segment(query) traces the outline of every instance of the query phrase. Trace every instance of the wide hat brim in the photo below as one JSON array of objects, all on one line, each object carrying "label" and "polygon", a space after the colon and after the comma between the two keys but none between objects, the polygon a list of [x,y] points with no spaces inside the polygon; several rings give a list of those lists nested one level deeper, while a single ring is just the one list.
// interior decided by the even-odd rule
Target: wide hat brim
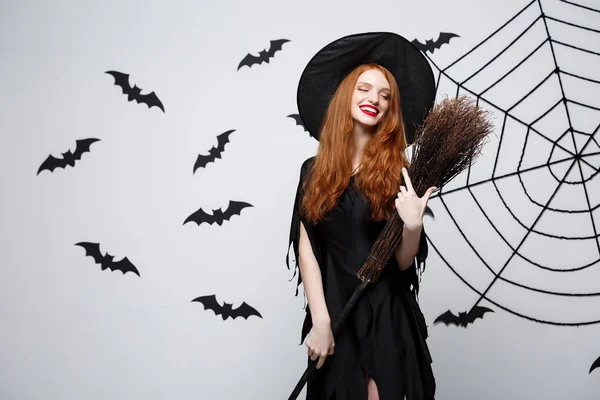
[{"label": "wide hat brim", "polygon": [[389,32],[369,32],[346,36],[329,43],[314,55],[305,68],[299,81],[297,93],[297,104],[300,117],[304,126],[315,139],[319,140],[320,129],[329,103],[338,86],[346,75],[361,64],[376,63],[388,69],[394,76],[399,88],[406,137],[409,144],[413,142],[416,130],[434,104],[436,91],[433,72],[424,54],[405,38],[397,34]]}]

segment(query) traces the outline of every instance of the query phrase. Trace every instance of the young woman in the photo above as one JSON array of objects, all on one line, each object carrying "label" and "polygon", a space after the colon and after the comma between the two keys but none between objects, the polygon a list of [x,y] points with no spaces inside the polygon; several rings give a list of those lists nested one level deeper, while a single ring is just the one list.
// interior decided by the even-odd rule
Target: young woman
[{"label": "young woman", "polygon": [[[403,37],[390,33],[368,33],[344,37],[331,43],[315,55],[304,71],[298,87],[298,107],[304,125],[319,142],[317,154],[302,163],[289,240],[293,243],[299,272],[298,284],[303,283],[308,305],[302,333],[311,360],[318,360],[317,369],[307,383],[307,400],[434,399],[435,381],[431,367],[431,358],[426,344],[427,328],[416,299],[418,288],[417,270],[422,267],[427,255],[427,248],[422,221],[429,196],[435,188],[431,188],[420,198],[415,193],[405,168],[409,165],[405,152],[415,130],[433,105],[435,94],[432,72],[424,56]],[[392,213],[397,213],[404,222],[402,240],[377,282],[368,286],[339,334],[334,338],[331,329],[355,289],[360,283],[357,273]]]}]

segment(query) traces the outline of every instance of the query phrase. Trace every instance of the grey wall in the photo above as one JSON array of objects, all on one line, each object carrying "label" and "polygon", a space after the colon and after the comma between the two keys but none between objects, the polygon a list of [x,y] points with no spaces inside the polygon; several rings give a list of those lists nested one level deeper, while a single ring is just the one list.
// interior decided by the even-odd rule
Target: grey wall
[{"label": "grey wall", "polygon": [[[303,296],[294,297],[295,283],[285,265],[290,216],[301,162],[315,153],[318,144],[286,115],[296,113],[295,88],[304,65],[321,46],[345,34],[384,29],[424,41],[446,31],[461,35],[429,55],[438,72],[469,51],[528,4],[524,1],[425,1],[415,2],[311,1],[195,2],[119,1],[88,2],[64,1],[1,2],[0,113],[2,254],[6,257],[0,270],[0,396],[5,399],[286,399],[305,367],[305,347],[298,345],[303,312]],[[598,135],[591,135],[600,121],[600,33],[546,20],[552,38],[596,53],[548,43],[506,79],[486,92],[481,105],[493,111],[498,129],[468,178],[465,173],[429,202],[437,217],[424,221],[432,244],[419,298],[428,323],[440,399],[595,399],[600,389],[600,369],[588,371],[599,355],[600,275],[598,246],[600,187],[594,174],[600,165]],[[543,11],[550,16],[599,30],[600,13],[555,0],[536,1],[514,22],[441,75],[439,95],[457,95],[457,81],[478,95],[548,37],[543,18],[503,55],[471,79],[466,79],[498,54]],[[533,228],[544,234],[529,231],[542,209],[531,201],[546,203],[567,171],[568,163],[556,163],[554,179],[547,167],[499,178],[517,171],[526,136],[528,140],[521,169],[547,164],[551,154],[570,161],[590,137],[594,138],[568,177],[575,184],[562,184],[549,206],[578,213],[544,211]],[[245,300],[263,316],[222,320],[191,299],[210,294],[237,307]],[[167,112],[127,100],[106,70],[124,71],[145,93],[155,90]],[[142,276],[101,269],[75,242],[99,242],[101,251],[133,262]],[[253,204],[220,226],[182,222],[197,209],[225,209],[230,199]],[[36,173],[45,157],[74,149],[76,139],[99,138],[74,166]],[[469,311],[475,304],[494,310],[465,328],[432,323],[444,311]],[[270,39],[290,39],[269,63],[236,69],[244,55],[268,48]],[[192,174],[197,154],[207,154],[219,134],[235,128],[221,158]],[[513,109],[503,125],[505,112],[556,67],[589,80],[554,74],[543,87]],[[534,125],[527,137],[527,126],[562,97],[593,107],[564,103]],[[496,281],[484,262],[498,274],[522,240],[523,244]],[[597,10],[600,6],[595,0],[575,0]],[[580,133],[558,140],[569,126]],[[563,147],[550,153],[556,141]]]}]

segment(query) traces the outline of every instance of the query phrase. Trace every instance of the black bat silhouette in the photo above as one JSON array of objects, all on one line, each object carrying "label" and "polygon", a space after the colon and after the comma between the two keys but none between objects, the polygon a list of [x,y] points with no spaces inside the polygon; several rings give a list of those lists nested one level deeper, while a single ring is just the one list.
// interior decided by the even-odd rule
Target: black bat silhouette
[{"label": "black bat silhouette", "polygon": [[474,322],[476,318],[483,318],[483,315],[487,312],[495,312],[487,307],[476,306],[468,312],[459,312],[458,316],[455,315],[449,310],[439,316],[435,319],[434,324],[441,322],[445,323],[446,325],[453,324],[458,326],[467,327],[467,325]]},{"label": "black bat silhouette", "polygon": [[426,40],[425,44],[421,43],[415,38],[411,43],[420,50],[424,52],[428,51],[431,53],[433,53],[435,49],[439,49],[443,44],[448,44],[451,38],[456,37],[461,37],[458,35],[453,33],[441,32],[438,37],[438,38],[435,42],[430,39]]},{"label": "black bat silhouette", "polygon": [[250,67],[255,64],[260,64],[264,62],[269,63],[270,58],[274,57],[275,52],[282,49],[282,45],[287,42],[290,42],[290,40],[284,39],[280,39],[278,40],[271,40],[269,50],[263,50],[259,52],[259,56],[254,56],[248,53],[241,61],[238,66],[237,70],[238,70],[245,65]]},{"label": "black bat silhouette", "polygon": [[195,298],[192,302],[198,302],[202,303],[205,309],[214,311],[215,315],[221,315],[223,320],[230,318],[234,319],[238,317],[242,317],[246,319],[253,315],[262,318],[261,314],[255,309],[244,302],[238,307],[234,309],[232,308],[232,304],[224,302],[222,307],[218,302],[214,294]]},{"label": "black bat silhouette", "polygon": [[130,271],[140,276],[139,272],[135,266],[125,257],[119,261],[113,262],[114,256],[107,253],[104,255],[100,252],[99,243],[84,242],[80,242],[75,244],[84,248],[86,252],[86,256],[91,256],[94,260],[96,264],[100,264],[103,271],[108,268],[112,271],[119,270],[124,274]]},{"label": "black bat silhouette", "polygon": [[593,363],[590,368],[589,373],[590,373],[595,369],[600,367],[600,357],[598,357]]},{"label": "black bat silhouette", "polygon": [[430,205],[426,205],[426,206],[425,210],[424,215],[428,215],[435,219],[435,215],[433,211],[429,206]]},{"label": "black bat silhouette", "polygon": [[304,131],[308,132],[308,131],[304,125],[299,114],[291,114],[286,116],[292,118],[296,122],[296,126],[302,126],[304,129]]},{"label": "black bat silhouette", "polygon": [[221,154],[224,150],[225,145],[229,142],[229,135],[236,130],[229,130],[217,136],[218,143],[216,147],[212,147],[209,152],[209,155],[198,155],[197,159],[194,165],[193,172],[195,172],[199,168],[204,167],[210,162],[214,162],[216,158],[221,158]]},{"label": "black bat silhouette", "polygon": [[74,166],[76,161],[80,160],[83,153],[90,151],[91,144],[97,141],[100,141],[100,139],[92,138],[82,139],[76,140],[76,148],[73,153],[69,150],[62,154],[63,158],[57,158],[51,155],[49,155],[46,159],[40,166],[38,170],[36,175],[39,175],[40,172],[44,170],[48,170],[51,172],[58,167],[62,168],[66,168],[66,166]]},{"label": "black bat silhouette", "polygon": [[156,106],[165,112],[164,106],[157,96],[154,91],[148,94],[140,94],[142,90],[135,85],[131,88],[129,81],[129,75],[127,74],[116,71],[106,71],[104,72],[113,76],[115,80],[114,84],[122,88],[122,92],[127,95],[129,101],[135,100],[138,103],[142,103],[146,104],[149,108]]},{"label": "black bat silhouette", "polygon": [[196,211],[189,216],[187,218],[184,222],[184,224],[191,221],[195,222],[199,225],[204,222],[211,224],[216,223],[221,226],[224,220],[228,220],[234,215],[241,215],[241,210],[247,207],[253,207],[251,204],[243,202],[235,201],[230,200],[228,207],[224,212],[220,210],[222,209],[213,210],[213,215],[208,214],[201,208]]}]

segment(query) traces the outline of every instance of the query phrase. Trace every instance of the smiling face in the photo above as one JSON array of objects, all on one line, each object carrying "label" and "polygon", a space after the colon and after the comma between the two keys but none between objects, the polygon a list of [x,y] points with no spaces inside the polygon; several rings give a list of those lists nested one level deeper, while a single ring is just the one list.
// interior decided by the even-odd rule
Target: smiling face
[{"label": "smiling face", "polygon": [[389,106],[390,88],[389,83],[382,72],[376,69],[370,69],[363,72],[359,77],[354,88],[351,101],[351,114],[355,124],[359,124],[371,131],[382,119],[387,111]]}]

